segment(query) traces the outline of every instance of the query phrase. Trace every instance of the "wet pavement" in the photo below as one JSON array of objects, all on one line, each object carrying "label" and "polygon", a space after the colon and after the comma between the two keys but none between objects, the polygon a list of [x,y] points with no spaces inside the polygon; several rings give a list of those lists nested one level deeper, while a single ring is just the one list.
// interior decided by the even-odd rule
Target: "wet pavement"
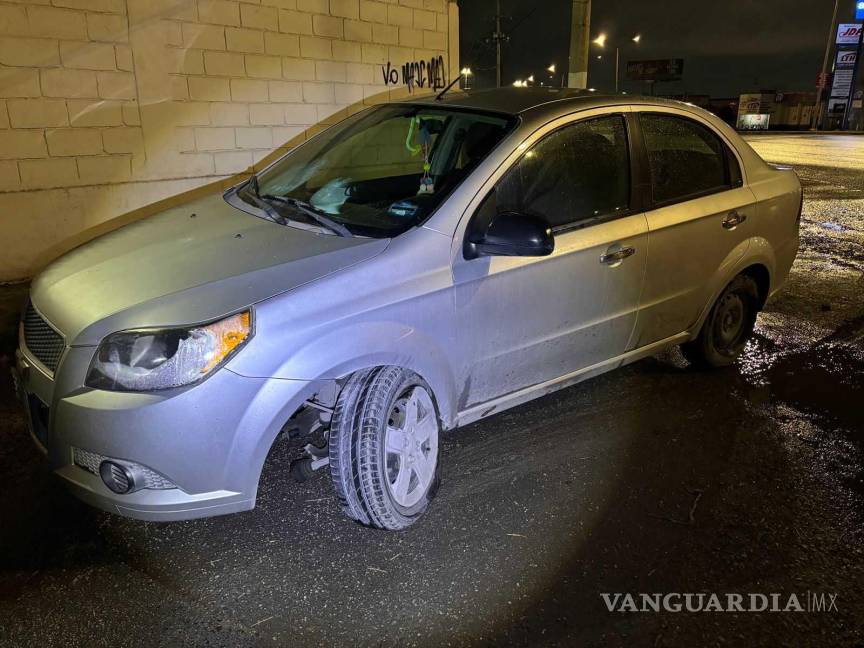
[{"label": "wet pavement", "polygon": [[[51,478],[30,441],[3,370],[0,401],[0,644],[19,646],[70,645],[291,645],[640,645],[663,646],[730,645],[864,645],[864,408],[864,137],[789,135],[753,137],[753,144],[768,161],[795,165],[807,189],[801,251],[785,291],[768,305],[744,359],[732,369],[714,372],[693,371],[675,351],[642,362],[444,436],[442,487],[429,516],[404,534],[367,531],[341,517],[324,474],[303,485],[290,482],[287,469],[294,449],[285,443],[274,449],[263,479],[257,508],[250,513],[185,523],[157,524],[126,520],[90,509],[67,495]],[[746,613],[609,612],[600,594],[613,593],[740,593],[806,597],[808,591],[836,595],[836,609],[826,612]],[[19,298],[5,288],[3,304]]]}]

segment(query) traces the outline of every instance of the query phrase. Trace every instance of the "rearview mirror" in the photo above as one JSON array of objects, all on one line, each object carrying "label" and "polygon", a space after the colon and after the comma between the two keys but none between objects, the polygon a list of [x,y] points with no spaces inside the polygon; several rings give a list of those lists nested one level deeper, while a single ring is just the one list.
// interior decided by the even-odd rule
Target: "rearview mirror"
[{"label": "rearview mirror", "polygon": [[551,229],[547,223],[538,217],[512,212],[504,212],[494,216],[485,232],[479,231],[472,234],[465,247],[465,259],[471,259],[483,256],[517,256],[530,257],[549,256],[554,250],[554,239]]}]

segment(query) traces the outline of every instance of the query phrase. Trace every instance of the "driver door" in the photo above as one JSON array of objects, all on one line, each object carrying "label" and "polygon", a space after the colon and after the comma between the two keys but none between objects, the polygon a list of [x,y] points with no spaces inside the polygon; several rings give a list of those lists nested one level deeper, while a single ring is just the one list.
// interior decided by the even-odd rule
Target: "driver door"
[{"label": "driver door", "polygon": [[631,188],[632,169],[626,122],[623,114],[608,114],[575,122],[549,124],[534,136],[525,151],[487,192],[468,225],[466,237],[504,211],[542,217],[552,227],[555,238],[555,250],[549,257],[483,257],[467,260],[460,254],[454,263],[455,304],[460,349],[467,362],[460,408],[464,409],[531,386],[559,378],[626,352],[636,321],[647,258],[647,223]]}]

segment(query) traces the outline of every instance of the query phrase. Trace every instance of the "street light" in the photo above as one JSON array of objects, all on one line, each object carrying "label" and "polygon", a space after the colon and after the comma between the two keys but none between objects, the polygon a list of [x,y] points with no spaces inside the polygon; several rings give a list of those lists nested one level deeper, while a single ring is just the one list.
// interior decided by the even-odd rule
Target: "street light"
[{"label": "street light", "polygon": [[464,86],[464,90],[469,90],[470,78],[473,73],[470,67],[465,66],[459,73],[463,76],[465,81]]},{"label": "street light", "polygon": [[[555,88],[556,84],[556,80],[555,78],[557,70],[557,67],[555,63],[553,63],[545,69],[549,74],[550,86]],[[562,73],[561,77],[560,84],[562,88],[565,86],[564,73]]]},{"label": "street light", "polygon": [[[615,93],[619,94],[620,78],[620,46],[616,46],[615,51],[616,55],[615,70]],[[602,33],[592,41],[596,45],[604,49],[608,39],[607,35]],[[641,43],[642,35],[640,34],[635,34],[630,40],[637,45]]]},{"label": "street light", "polygon": [[[553,63],[545,70],[549,73],[549,87],[554,88],[556,84],[555,81],[555,74],[558,70],[558,66]],[[562,71],[561,76],[561,87],[564,88],[564,74]],[[539,85],[543,85],[542,83]]]}]

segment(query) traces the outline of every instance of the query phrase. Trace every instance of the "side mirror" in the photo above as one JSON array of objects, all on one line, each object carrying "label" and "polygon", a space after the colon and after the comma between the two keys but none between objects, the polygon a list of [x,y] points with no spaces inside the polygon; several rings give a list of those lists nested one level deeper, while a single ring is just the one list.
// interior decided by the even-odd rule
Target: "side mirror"
[{"label": "side mirror", "polygon": [[554,239],[551,229],[545,221],[533,216],[511,212],[503,212],[493,217],[485,232],[477,231],[470,235],[465,247],[465,259],[471,259],[486,256],[517,256],[530,257],[549,256],[554,250]]}]

